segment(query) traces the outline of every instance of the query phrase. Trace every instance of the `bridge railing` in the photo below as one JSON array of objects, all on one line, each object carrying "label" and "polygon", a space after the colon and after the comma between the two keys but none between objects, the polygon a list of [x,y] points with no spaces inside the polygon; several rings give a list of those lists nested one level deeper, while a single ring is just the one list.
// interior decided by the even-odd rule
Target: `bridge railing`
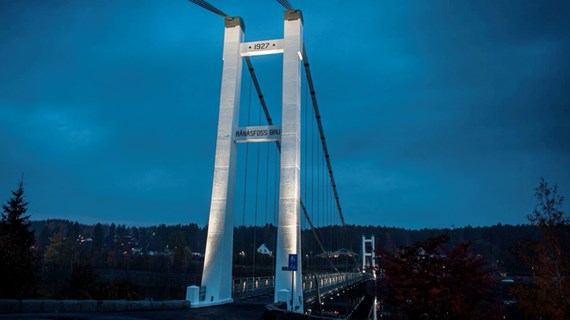
[{"label": "bridge railing", "polygon": [[353,272],[351,273],[336,273],[314,274],[304,275],[303,287],[304,295],[306,301],[310,301],[316,298],[318,293],[322,296],[327,295],[336,290],[353,284],[363,280],[368,276],[358,272]]},{"label": "bridge railing", "polygon": [[[318,285],[320,295],[325,295],[339,288],[341,288],[363,280],[367,276],[361,273],[326,273],[322,274],[308,274],[303,276],[303,291],[306,298],[316,297],[317,291],[317,287]],[[232,295],[236,297],[242,296],[247,296],[266,293],[270,291],[274,288],[274,276],[266,276],[262,277],[255,277],[233,278]]]},{"label": "bridge railing", "polygon": [[265,276],[263,277],[258,277],[236,278],[233,279],[232,292],[233,296],[249,295],[258,292],[264,292],[274,288],[274,276]]}]

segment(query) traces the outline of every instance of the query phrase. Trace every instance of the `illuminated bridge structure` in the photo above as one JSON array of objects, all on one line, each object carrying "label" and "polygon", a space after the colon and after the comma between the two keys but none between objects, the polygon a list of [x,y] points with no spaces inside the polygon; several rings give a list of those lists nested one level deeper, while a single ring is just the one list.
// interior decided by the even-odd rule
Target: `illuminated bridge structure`
[{"label": "illuminated bridge structure", "polygon": [[[295,9],[285,0],[277,0],[286,10],[284,14],[284,38],[249,42],[244,41],[245,28],[244,21],[241,17],[232,17],[202,0],[189,0],[194,3],[224,18],[223,65],[213,184],[204,264],[201,285],[187,287],[187,298],[193,307],[203,307],[231,303],[236,296],[257,292],[273,291],[274,302],[286,303],[289,311],[303,313],[304,304],[310,296],[359,281],[363,277],[354,254],[349,268],[340,271],[330,258],[326,261],[330,264],[330,272],[305,274],[303,270],[305,262],[301,249],[302,230],[310,230],[321,256],[327,256],[333,249],[326,249],[315,225],[313,210],[332,212],[336,217],[320,219],[344,232],[345,221],[334,176],[306,48],[303,39],[303,16],[301,11]],[[278,200],[274,201],[278,207],[277,230],[275,250],[275,275],[268,277],[232,278],[232,262],[234,238],[236,172],[238,144],[263,143],[273,142],[278,153]],[[282,95],[280,125],[273,122],[252,62],[252,57],[272,54],[282,54]],[[264,120],[254,126],[246,126],[240,126],[240,107],[243,64],[244,60],[250,75],[250,96],[252,83],[256,91]],[[303,156],[301,151],[308,152],[307,145],[302,142],[302,133],[307,133],[308,122],[315,132],[311,153],[317,155],[321,167],[316,168],[314,157],[311,167],[319,172],[316,179],[311,179],[311,184],[319,183],[318,191],[321,195],[318,205],[305,206],[308,187],[307,171],[301,170],[308,158],[307,154]],[[303,84],[305,89],[305,102],[310,98],[311,103],[303,103]],[[339,233],[333,237],[343,237]]]}]

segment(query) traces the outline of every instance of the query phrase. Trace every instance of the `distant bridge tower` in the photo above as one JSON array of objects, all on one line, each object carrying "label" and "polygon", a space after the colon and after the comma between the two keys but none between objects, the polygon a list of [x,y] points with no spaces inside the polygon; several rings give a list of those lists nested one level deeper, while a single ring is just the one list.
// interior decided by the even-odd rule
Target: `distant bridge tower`
[{"label": "distant bridge tower", "polygon": [[[223,56],[223,69],[213,185],[204,264],[201,287],[193,286],[187,288],[187,300],[191,301],[192,307],[201,307],[228,303],[232,302],[232,265],[234,218],[234,190],[235,184],[237,143],[262,142],[281,140],[279,208],[276,260],[275,289],[274,298],[276,302],[287,296],[288,309],[303,313],[302,271],[299,256],[301,252],[300,219],[301,87],[301,66],[303,47],[303,26],[302,15],[299,10],[287,10],[284,17],[284,39],[249,42],[243,42],[245,29],[242,19],[238,17],[226,17]],[[282,126],[274,126],[238,127],[240,95],[243,57],[283,53],[282,114]],[[291,271],[289,255],[297,255],[296,271]],[[252,129],[268,133],[264,136],[241,134]]]},{"label": "distant bridge tower", "polygon": [[375,238],[373,234],[370,239],[366,239],[364,235],[362,237],[362,270],[366,270],[367,267],[373,270],[376,265],[375,256]]}]

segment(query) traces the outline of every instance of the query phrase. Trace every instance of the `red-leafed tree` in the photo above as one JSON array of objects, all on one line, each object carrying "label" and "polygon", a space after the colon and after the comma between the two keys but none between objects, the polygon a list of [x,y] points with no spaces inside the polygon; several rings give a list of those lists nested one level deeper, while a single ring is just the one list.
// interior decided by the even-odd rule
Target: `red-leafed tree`
[{"label": "red-leafed tree", "polygon": [[386,300],[397,306],[411,319],[492,319],[500,316],[500,309],[494,300],[493,289],[495,282],[480,255],[475,255],[469,243],[460,243],[450,249],[446,247],[449,237],[445,235],[432,238],[398,250],[395,255],[384,254],[383,258],[385,265],[385,276],[380,285]]}]

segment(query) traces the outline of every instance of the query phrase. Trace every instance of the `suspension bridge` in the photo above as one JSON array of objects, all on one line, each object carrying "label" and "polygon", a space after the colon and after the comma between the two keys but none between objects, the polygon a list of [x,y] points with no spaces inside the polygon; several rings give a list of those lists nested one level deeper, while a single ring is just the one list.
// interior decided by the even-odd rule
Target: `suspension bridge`
[{"label": "suspension bridge", "polygon": [[[229,15],[203,0],[189,1],[224,18],[223,63],[213,184],[205,255],[201,283],[188,287],[186,298],[194,309],[231,303],[235,297],[271,292],[274,302],[285,306],[289,312],[306,313],[305,304],[358,283],[370,275],[364,272],[366,265],[373,266],[373,241],[362,239],[361,264],[353,250],[345,231],[345,218],[342,208],[309,61],[308,51],[303,39],[303,16],[301,10],[294,9],[287,0],[276,0],[284,9],[283,38],[245,41],[245,23],[243,18]],[[271,105],[263,91],[264,79],[257,74],[253,64],[256,57],[277,54],[282,56],[281,101]],[[242,243],[234,239],[234,228],[240,225],[244,227],[249,220],[256,226],[265,225],[263,236],[253,232],[253,243]],[[234,277],[232,260],[238,251],[237,257],[251,255],[250,277]],[[260,253],[271,257],[272,274],[262,273],[256,274],[256,256]],[[246,112],[240,111],[242,104],[247,106]],[[244,61],[247,72],[243,73]]]}]

